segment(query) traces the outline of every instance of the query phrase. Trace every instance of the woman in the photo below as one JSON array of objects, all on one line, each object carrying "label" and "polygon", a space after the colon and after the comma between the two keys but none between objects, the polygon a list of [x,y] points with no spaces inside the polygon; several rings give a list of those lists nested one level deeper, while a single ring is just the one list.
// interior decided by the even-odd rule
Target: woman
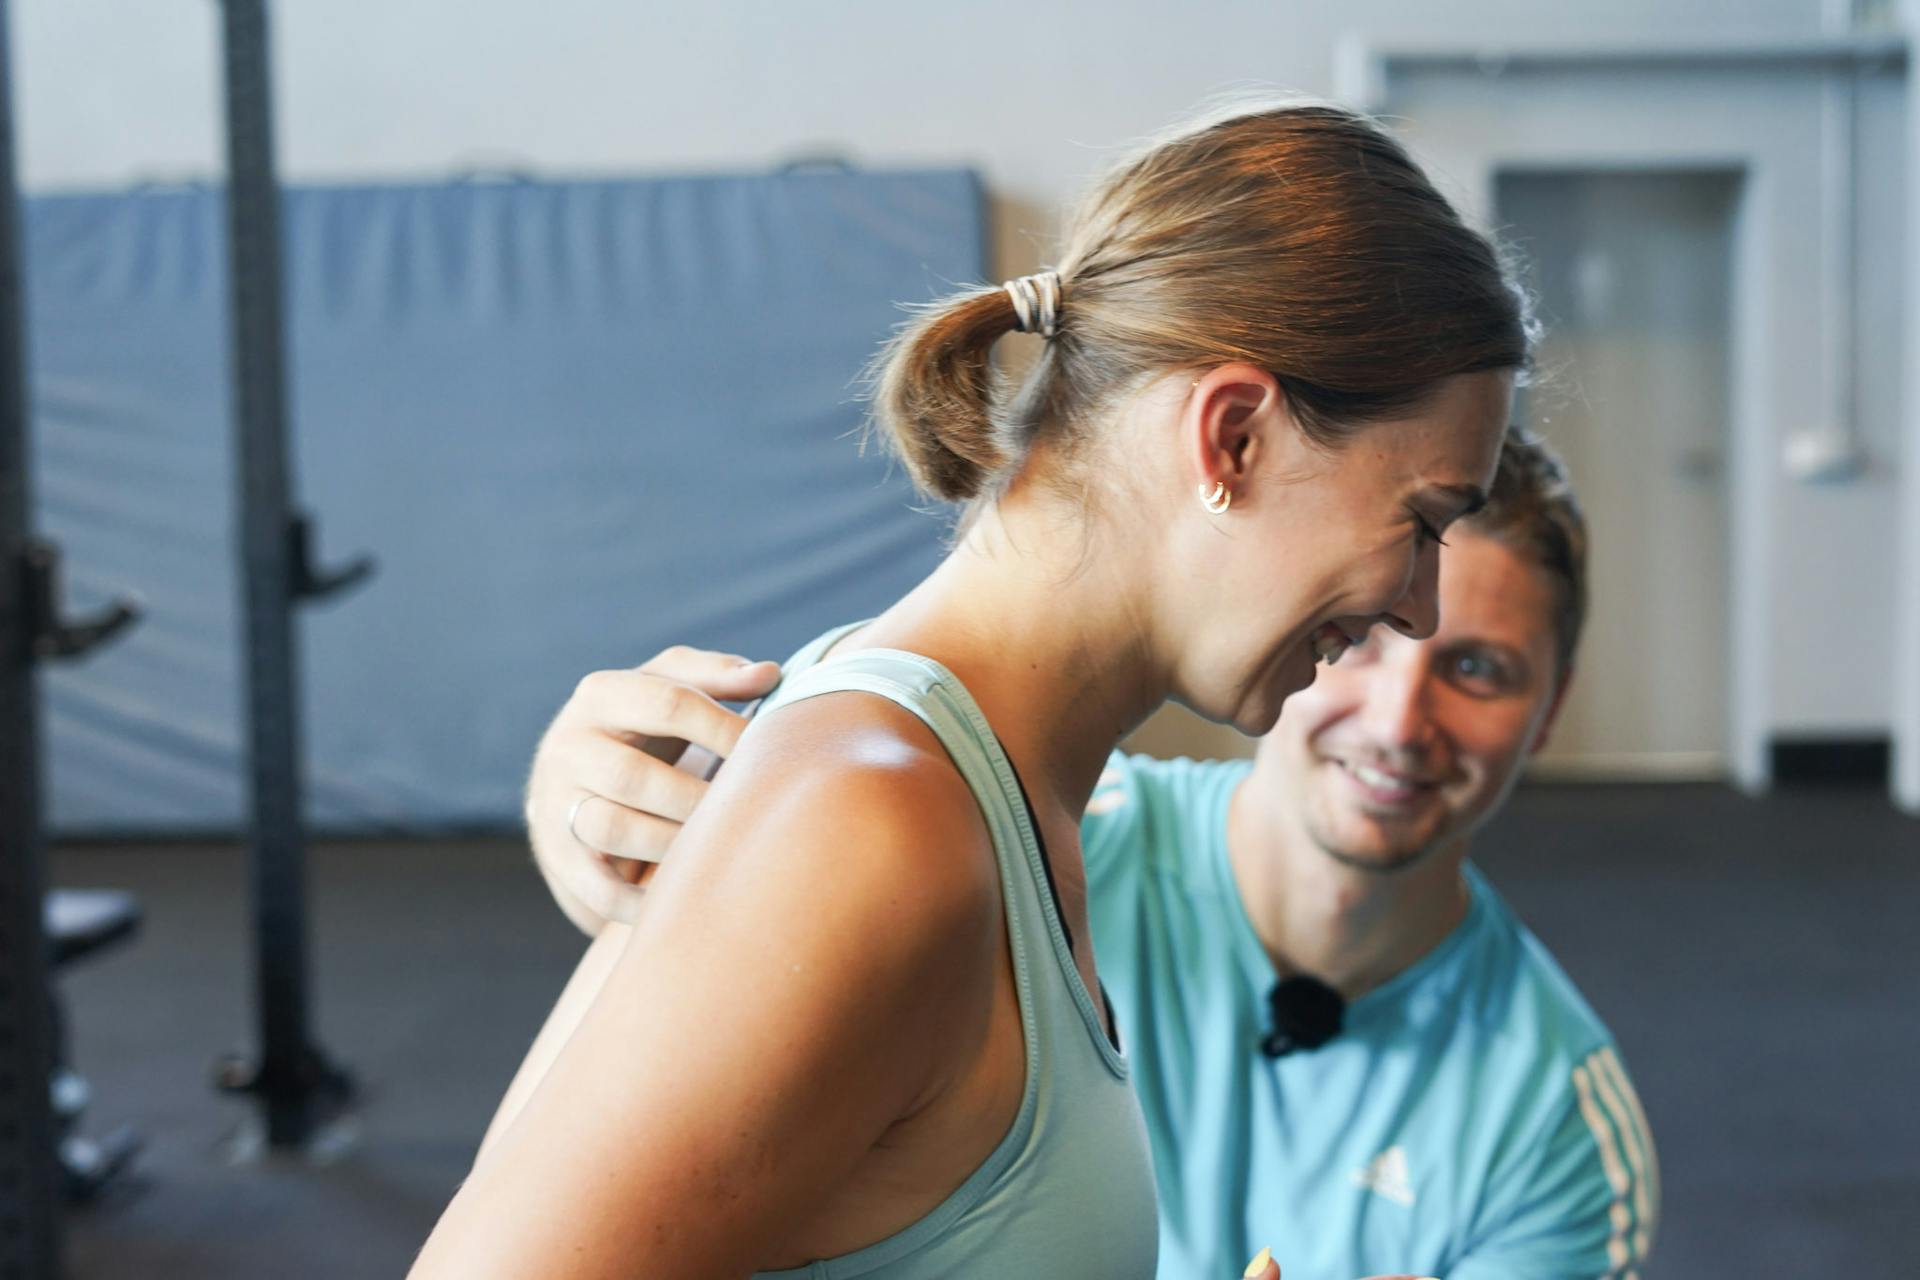
[{"label": "woman", "polygon": [[[1433,629],[1437,537],[1485,492],[1529,339],[1524,310],[1486,242],[1468,230],[1393,141],[1334,107],[1241,110],[1153,145],[1101,183],[1076,218],[1058,272],[964,294],[926,312],[891,344],[879,366],[875,417],[923,490],[970,506],[957,545],[935,573],[869,625],[809,646],[685,828],[637,926],[600,933],[529,1056],[475,1168],[423,1252],[417,1275],[1152,1276],[1154,1204],[1146,1144],[1089,954],[1077,822],[1114,743],[1168,696],[1254,735],[1271,728],[1283,700],[1378,622],[1418,636]],[[1045,339],[1020,393],[1002,402],[987,355],[996,339],[1020,329]]]}]

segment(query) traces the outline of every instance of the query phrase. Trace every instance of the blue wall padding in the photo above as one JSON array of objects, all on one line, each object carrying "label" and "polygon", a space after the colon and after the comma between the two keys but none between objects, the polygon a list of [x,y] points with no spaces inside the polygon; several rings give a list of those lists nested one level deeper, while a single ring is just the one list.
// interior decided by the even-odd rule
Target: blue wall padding
[{"label": "blue wall padding", "polygon": [[[423,831],[514,824],[536,735],[585,671],[634,664],[674,641],[778,658],[824,626],[880,609],[936,564],[945,527],[880,453],[859,448],[858,374],[910,303],[983,278],[986,253],[982,190],[973,174],[959,171],[290,189],[284,201],[294,493],[318,518],[321,565],[373,552],[380,572],[360,591],[302,610],[298,636],[310,818],[324,830]],[[238,831],[244,769],[224,210],[217,192],[185,190],[32,198],[25,212],[38,528],[64,545],[70,612],[138,592],[147,618],[124,639],[77,664],[50,668],[44,685],[49,826],[56,833]]]}]

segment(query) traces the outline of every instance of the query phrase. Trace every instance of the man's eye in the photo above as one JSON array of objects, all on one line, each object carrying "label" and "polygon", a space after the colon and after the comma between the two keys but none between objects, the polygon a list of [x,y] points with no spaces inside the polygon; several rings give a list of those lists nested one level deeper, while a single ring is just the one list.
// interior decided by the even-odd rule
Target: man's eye
[{"label": "man's eye", "polygon": [[1512,684],[1511,673],[1506,665],[1490,655],[1471,653],[1456,655],[1452,663],[1452,670],[1457,680],[1479,689],[1491,691],[1503,690]]}]

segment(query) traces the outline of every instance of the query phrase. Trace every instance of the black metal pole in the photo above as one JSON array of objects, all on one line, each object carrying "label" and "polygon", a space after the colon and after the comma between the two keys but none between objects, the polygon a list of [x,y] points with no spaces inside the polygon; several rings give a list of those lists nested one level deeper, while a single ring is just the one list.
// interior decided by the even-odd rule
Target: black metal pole
[{"label": "black metal pole", "polygon": [[302,1145],[350,1093],[348,1081],[314,1046],[309,1021],[304,828],[297,649],[293,610],[309,571],[303,563],[304,525],[291,509],[286,416],[282,246],[273,147],[267,21],[264,0],[222,0],[228,155],[228,222],[236,425],[238,542],[241,556],[251,812],[248,834],[252,872],[258,1059],[251,1067],[228,1067],[223,1084],[256,1094],[264,1111],[268,1142],[277,1147]]},{"label": "black metal pole", "polygon": [[59,1180],[49,1088],[54,1055],[43,922],[44,858],[39,809],[38,705],[34,669],[37,632],[32,581],[31,496],[27,457],[27,404],[17,185],[15,176],[6,0],[0,0],[0,568],[6,575],[0,587],[0,1276],[50,1280],[59,1273]]}]

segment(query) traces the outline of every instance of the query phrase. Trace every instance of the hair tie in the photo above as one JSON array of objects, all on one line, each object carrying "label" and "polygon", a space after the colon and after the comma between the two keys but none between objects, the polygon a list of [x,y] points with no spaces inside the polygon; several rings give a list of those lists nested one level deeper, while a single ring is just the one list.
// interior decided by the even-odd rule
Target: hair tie
[{"label": "hair tie", "polygon": [[1008,281],[1003,287],[1011,298],[1016,314],[1016,330],[1050,339],[1057,335],[1061,302],[1061,282],[1058,272],[1049,270]]}]

